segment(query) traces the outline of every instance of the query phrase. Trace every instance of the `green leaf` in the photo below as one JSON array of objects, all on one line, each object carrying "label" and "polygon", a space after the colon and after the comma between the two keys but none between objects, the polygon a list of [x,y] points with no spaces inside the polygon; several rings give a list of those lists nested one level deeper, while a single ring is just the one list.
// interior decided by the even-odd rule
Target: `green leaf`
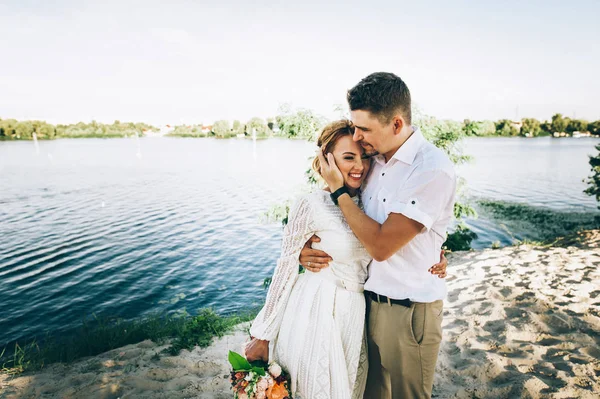
[{"label": "green leaf", "polygon": [[234,371],[250,371],[252,368],[250,364],[244,357],[237,353],[232,351],[229,351],[228,359]]},{"label": "green leaf", "polygon": [[260,367],[252,367],[252,371],[258,375],[263,376],[267,375],[266,374],[264,368]]}]

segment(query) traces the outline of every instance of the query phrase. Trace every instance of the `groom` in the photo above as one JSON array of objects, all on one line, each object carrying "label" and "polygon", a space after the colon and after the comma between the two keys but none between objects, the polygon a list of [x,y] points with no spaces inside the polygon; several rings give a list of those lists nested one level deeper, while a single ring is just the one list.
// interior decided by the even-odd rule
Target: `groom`
[{"label": "groom", "polygon": [[[441,328],[443,307],[442,301],[446,295],[445,281],[429,273],[428,268],[437,261],[453,211],[456,183],[453,165],[445,153],[426,140],[419,129],[411,124],[411,99],[409,90],[404,81],[394,74],[381,72],[369,75],[348,92],[347,97],[355,130],[353,139],[361,144],[367,154],[376,157],[362,196],[365,213],[354,203],[344,188],[343,177],[330,153],[326,159],[320,150],[321,173],[332,193],[332,200],[338,204],[352,230],[373,257],[365,287],[367,302],[369,370],[365,399],[430,398],[442,332]],[[300,263],[312,272],[326,266],[329,259],[327,253],[309,248],[313,237],[307,244],[300,255]]]}]

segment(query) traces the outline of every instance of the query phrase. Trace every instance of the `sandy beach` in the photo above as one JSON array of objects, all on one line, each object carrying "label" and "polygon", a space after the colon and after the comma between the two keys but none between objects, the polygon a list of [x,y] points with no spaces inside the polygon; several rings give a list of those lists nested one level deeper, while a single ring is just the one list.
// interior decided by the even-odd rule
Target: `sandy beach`
[{"label": "sandy beach", "polygon": [[[599,398],[600,389],[600,231],[589,231],[551,247],[523,245],[492,250],[453,253],[449,257],[448,297],[445,303],[444,336],[435,380],[434,398]],[[59,364],[51,365],[41,372],[24,374],[14,377],[0,374],[0,399],[33,398],[231,398],[228,380],[229,367],[226,358],[228,349],[238,351],[246,337],[245,324],[239,326],[233,334],[218,339],[208,348],[184,351],[178,356],[169,356],[160,352],[168,345],[159,346],[148,340],[67,365]]]}]

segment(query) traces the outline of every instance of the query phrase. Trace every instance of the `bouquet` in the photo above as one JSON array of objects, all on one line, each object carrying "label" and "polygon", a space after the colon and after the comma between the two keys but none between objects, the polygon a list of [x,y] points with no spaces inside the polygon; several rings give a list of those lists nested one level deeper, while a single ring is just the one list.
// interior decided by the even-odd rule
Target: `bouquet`
[{"label": "bouquet", "polygon": [[262,361],[250,362],[241,355],[233,351],[229,351],[228,358],[233,370],[231,373],[230,380],[235,399],[293,399],[289,389],[290,383],[289,375],[275,362],[268,364]]}]

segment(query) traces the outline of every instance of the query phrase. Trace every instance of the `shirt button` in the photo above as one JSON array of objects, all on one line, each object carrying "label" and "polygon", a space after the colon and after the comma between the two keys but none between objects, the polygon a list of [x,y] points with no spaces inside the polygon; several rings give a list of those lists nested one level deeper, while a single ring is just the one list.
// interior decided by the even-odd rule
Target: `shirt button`
[{"label": "shirt button", "polygon": [[370,201],[372,198],[373,197],[369,197]]},{"label": "shirt button", "polygon": [[386,202],[386,199],[383,199],[383,202]]},{"label": "shirt button", "polygon": [[382,176],[386,175],[384,174],[386,173],[382,173]]},{"label": "shirt button", "polygon": [[415,201],[414,200],[410,203],[415,204]]}]

